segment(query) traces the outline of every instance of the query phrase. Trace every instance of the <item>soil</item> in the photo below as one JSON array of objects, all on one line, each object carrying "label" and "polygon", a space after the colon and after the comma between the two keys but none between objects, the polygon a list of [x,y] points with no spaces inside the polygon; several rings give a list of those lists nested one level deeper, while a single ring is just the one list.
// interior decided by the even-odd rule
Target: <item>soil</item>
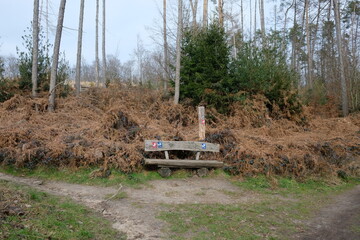
[{"label": "soil", "polygon": [[[255,202],[261,200],[260,196],[255,193],[250,193],[232,185],[229,181],[221,178],[216,178],[206,179],[196,177],[178,180],[168,180],[164,181],[160,180],[152,181],[148,185],[138,189],[130,188],[119,186],[119,188],[108,187],[88,186],[50,181],[41,181],[32,178],[18,177],[0,173],[0,179],[30,186],[41,191],[56,195],[69,197],[100,213],[105,217],[111,220],[114,228],[126,234],[129,240],[138,239],[166,239],[166,235],[162,231],[166,224],[155,217],[162,211],[167,210],[166,204],[181,204],[186,203],[197,204],[202,203],[207,204],[211,203],[228,204],[251,202]],[[342,195],[335,198],[332,204],[321,210],[317,214],[315,218],[307,222],[308,230],[295,236],[294,239],[359,239],[360,232],[351,231],[351,227],[360,226],[360,186]],[[113,200],[110,198],[120,192],[126,192],[126,197],[121,199]]]},{"label": "soil", "polygon": [[[101,213],[106,217],[113,221],[113,227],[118,230],[127,234],[129,240],[134,239],[164,239],[164,235],[161,230],[165,227],[164,223],[156,218],[160,211],[167,209],[166,204],[199,203],[213,203],[228,204],[241,202],[258,201],[259,197],[255,194],[250,195],[223,179],[204,179],[196,177],[182,180],[151,181],[149,186],[139,189],[130,188],[119,186],[119,188],[90,186],[49,181],[40,181],[36,179],[12,176],[0,173],[0,179],[30,186],[41,191],[47,192],[51,194],[69,197]],[[127,197],[117,200],[108,199],[119,192],[125,192]],[[227,194],[229,192],[233,193],[231,195]]]},{"label": "soil", "polygon": [[[360,239],[360,234],[359,230],[360,222],[360,184],[358,186],[342,195],[339,196],[334,199],[332,204],[321,210],[316,214],[317,216],[306,224],[308,231],[302,234],[300,234],[294,239],[311,240],[325,240],[329,239],[336,240],[355,240]],[[356,227],[357,230],[352,229]]]}]

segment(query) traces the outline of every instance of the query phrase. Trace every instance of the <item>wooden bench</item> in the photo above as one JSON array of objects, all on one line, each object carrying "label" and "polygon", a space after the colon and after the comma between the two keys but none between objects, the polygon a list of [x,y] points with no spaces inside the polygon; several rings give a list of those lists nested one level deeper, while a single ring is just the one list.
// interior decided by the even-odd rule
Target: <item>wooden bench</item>
[{"label": "wooden bench", "polygon": [[[165,159],[144,159],[144,165],[156,165],[162,168],[167,168],[166,171],[169,172],[168,168],[216,168],[223,167],[223,162],[218,161],[214,160],[199,160],[201,152],[219,152],[219,145],[205,142],[185,141],[171,141],[149,140],[145,140],[145,152],[154,151],[165,151]],[[195,160],[183,159],[169,159],[169,151],[174,150],[191,151],[196,152]]]}]

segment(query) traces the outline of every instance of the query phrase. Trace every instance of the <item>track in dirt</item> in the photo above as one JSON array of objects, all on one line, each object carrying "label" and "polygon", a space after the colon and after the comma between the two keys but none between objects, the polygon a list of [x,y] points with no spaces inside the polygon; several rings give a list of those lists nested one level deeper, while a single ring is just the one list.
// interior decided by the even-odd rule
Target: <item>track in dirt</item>
[{"label": "track in dirt", "polygon": [[[141,189],[125,188],[120,188],[89,186],[50,181],[45,182],[30,178],[16,177],[0,173],[0,179],[21,184],[27,185],[41,191],[56,195],[69,197],[100,213],[111,220],[114,228],[126,234],[128,240],[135,239],[145,239],[149,240],[167,238],[161,230],[165,227],[165,223],[156,218],[160,212],[168,209],[163,204],[205,203],[204,204],[218,203],[223,204],[242,203],[251,201],[255,202],[259,200],[256,194],[249,195],[237,187],[233,186],[230,182],[222,179],[209,179],[193,178],[181,180],[169,180],[163,181],[159,180],[150,182],[151,185]],[[126,192],[127,197],[119,200],[108,200],[109,196],[115,195],[119,191]],[[233,196],[226,195],[226,191],[234,193]]]},{"label": "track in dirt", "polygon": [[[226,204],[231,204],[261,201],[261,197],[255,193],[246,192],[235,186],[226,180],[222,179],[209,179],[193,178],[178,180],[159,180],[153,181],[147,186],[140,189],[87,186],[60,182],[48,181],[43,182],[35,179],[29,178],[17,177],[0,173],[0,179],[30,186],[41,191],[56,195],[69,197],[100,213],[113,222],[113,227],[118,230],[127,234],[129,240],[134,239],[166,239],[166,234],[161,230],[165,227],[165,223],[156,218],[160,211],[167,211],[165,204],[183,204],[187,203],[196,204],[209,204],[213,203]],[[308,230],[295,236],[294,239],[360,239],[360,233],[352,231],[350,231],[350,226],[360,226],[360,184],[352,190],[335,198],[332,204],[321,210],[314,219],[307,222]],[[108,198],[120,191],[126,192],[127,197],[119,200],[109,200]],[[231,197],[225,192],[232,192]]]}]

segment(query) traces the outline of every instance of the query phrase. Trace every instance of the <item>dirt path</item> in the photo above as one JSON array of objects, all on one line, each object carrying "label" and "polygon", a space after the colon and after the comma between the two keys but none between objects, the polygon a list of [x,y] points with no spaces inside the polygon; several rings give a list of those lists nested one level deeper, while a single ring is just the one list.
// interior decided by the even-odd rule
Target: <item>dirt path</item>
[{"label": "dirt path", "polygon": [[[356,240],[360,239],[360,234],[359,230],[360,222],[360,185],[351,190],[335,198],[333,202],[328,206],[320,210],[316,217],[307,223],[309,231],[298,236],[294,239],[311,240]],[[353,229],[357,227],[357,230]]]},{"label": "dirt path", "polygon": [[[165,227],[165,223],[156,218],[160,211],[164,211],[167,209],[166,204],[199,203],[216,203],[227,204],[252,201],[259,201],[257,194],[250,195],[223,179],[211,179],[193,178],[178,180],[154,181],[150,182],[150,185],[140,189],[136,189],[123,187],[121,189],[113,187],[103,187],[89,186],[51,181],[40,181],[33,178],[17,177],[0,173],[0,179],[27,185],[39,190],[56,195],[69,197],[101,213],[106,217],[113,221],[113,227],[118,230],[127,234],[129,240],[134,239],[167,239],[161,230]],[[109,200],[107,199],[119,191],[126,192],[127,197],[119,200]]]},{"label": "dirt path", "polygon": [[[51,181],[41,181],[31,178],[17,177],[0,173],[0,179],[27,185],[39,190],[56,195],[69,197],[95,210],[113,222],[113,227],[118,230],[127,234],[129,240],[136,239],[166,239],[166,235],[161,230],[165,227],[165,223],[156,218],[160,211],[167,211],[166,204],[201,203],[209,204],[214,203],[227,204],[252,202],[261,200],[260,195],[243,191],[226,180],[222,179],[211,179],[193,178],[177,180],[155,181],[151,181],[149,186],[138,189],[123,187],[105,187],[89,186]],[[360,233],[355,231],[350,231],[353,226],[360,226],[360,186],[357,187],[341,196],[336,197],[334,202],[319,212],[316,218],[305,224],[311,229],[306,232],[294,236],[295,239],[360,239]],[[127,197],[119,200],[109,200],[109,197],[120,191],[126,193]]]}]

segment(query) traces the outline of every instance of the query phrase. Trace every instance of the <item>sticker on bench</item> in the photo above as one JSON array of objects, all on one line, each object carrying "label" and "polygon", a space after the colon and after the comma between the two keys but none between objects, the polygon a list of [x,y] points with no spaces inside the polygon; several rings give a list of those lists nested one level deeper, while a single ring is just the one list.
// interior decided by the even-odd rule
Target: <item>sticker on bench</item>
[{"label": "sticker on bench", "polygon": [[152,146],[153,148],[157,148],[157,143],[156,142],[152,142]]},{"label": "sticker on bench", "polygon": [[201,122],[201,124],[205,125],[205,119],[202,119]]},{"label": "sticker on bench", "polygon": [[163,146],[162,142],[158,142],[157,145],[158,148],[162,148]]},{"label": "sticker on bench", "polygon": [[201,143],[202,149],[206,149],[206,143],[202,143],[202,145]]}]

